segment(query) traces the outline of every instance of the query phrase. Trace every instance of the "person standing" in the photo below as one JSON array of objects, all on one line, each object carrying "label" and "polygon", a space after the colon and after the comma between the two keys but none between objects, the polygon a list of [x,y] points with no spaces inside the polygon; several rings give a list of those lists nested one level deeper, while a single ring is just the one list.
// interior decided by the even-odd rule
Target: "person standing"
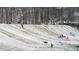
[{"label": "person standing", "polygon": [[53,44],[51,42],[51,48],[53,48]]},{"label": "person standing", "polygon": [[21,27],[24,28],[23,24],[21,24]]}]

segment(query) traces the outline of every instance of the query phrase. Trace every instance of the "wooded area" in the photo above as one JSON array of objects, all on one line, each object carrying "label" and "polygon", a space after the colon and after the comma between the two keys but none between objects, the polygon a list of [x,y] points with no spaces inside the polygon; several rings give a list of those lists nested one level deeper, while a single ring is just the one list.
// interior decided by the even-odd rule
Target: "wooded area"
[{"label": "wooded area", "polygon": [[0,7],[0,23],[11,24],[22,24],[20,23],[25,24],[55,24],[61,22],[70,22],[75,21],[79,22],[79,8],[74,7],[76,8],[72,7],[73,8],[69,7]]}]

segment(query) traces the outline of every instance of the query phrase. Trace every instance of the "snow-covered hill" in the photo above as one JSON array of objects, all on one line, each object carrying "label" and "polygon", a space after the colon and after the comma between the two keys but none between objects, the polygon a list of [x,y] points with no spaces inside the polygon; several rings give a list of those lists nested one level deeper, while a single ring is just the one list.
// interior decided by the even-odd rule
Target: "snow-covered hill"
[{"label": "snow-covered hill", "polygon": [[[16,51],[14,50],[21,51],[25,51],[23,50],[27,51],[31,51],[33,50],[38,51],[42,50],[43,51],[48,50],[46,51],[54,50],[52,51],[56,50],[54,51],[58,50],[60,51],[67,50],[78,50],[79,40],[79,31],[76,29],[70,26],[64,25],[24,25],[24,28],[22,28],[20,24],[0,24],[0,50],[3,51],[1,50],[6,51],[4,50],[8,51],[6,50],[11,51]],[[64,38],[60,38],[60,35],[64,35],[65,36]],[[51,43],[53,44],[53,48],[51,48]],[[48,42],[49,43],[44,43],[44,42]]]}]

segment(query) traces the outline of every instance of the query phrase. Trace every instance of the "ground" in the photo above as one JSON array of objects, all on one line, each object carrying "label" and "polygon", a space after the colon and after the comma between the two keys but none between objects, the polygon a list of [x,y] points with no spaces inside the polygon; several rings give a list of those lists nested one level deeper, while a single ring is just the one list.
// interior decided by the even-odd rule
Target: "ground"
[{"label": "ground", "polygon": [[[0,50],[3,51],[65,51],[63,50],[68,51],[74,51],[79,50],[78,45],[79,47],[79,31],[76,29],[70,26],[66,25],[25,25],[25,23],[23,29],[20,24],[0,24]],[[61,35],[63,34],[65,37],[60,38],[60,34]],[[51,44],[53,44],[53,48],[51,48]],[[43,43],[46,42],[48,43]],[[70,34],[71,33],[73,34]]]}]

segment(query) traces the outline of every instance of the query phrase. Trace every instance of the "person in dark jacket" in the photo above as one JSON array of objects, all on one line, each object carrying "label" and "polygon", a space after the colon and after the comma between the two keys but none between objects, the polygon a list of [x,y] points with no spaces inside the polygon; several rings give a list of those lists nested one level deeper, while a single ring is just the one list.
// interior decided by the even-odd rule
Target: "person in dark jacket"
[{"label": "person in dark jacket", "polygon": [[51,48],[53,48],[53,44],[51,42]]},{"label": "person in dark jacket", "polygon": [[23,24],[21,24],[21,27],[24,28]]}]

